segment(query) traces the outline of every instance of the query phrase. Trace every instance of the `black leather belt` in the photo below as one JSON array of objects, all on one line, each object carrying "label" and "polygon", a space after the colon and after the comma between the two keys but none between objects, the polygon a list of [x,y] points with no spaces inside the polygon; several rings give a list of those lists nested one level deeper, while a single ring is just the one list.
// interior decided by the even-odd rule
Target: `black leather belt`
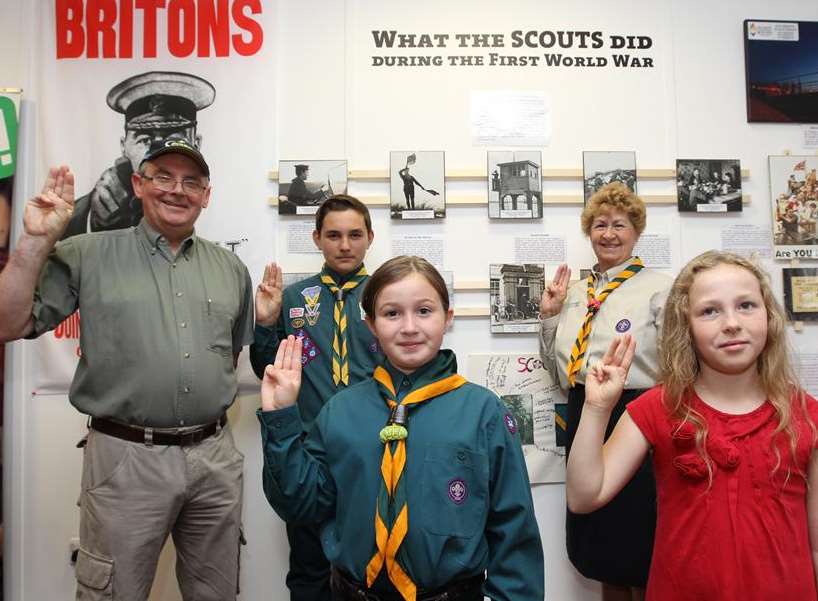
[{"label": "black leather belt", "polygon": [[163,445],[187,446],[196,444],[218,432],[227,422],[227,417],[225,413],[215,422],[195,428],[178,432],[170,432],[166,430],[157,430],[153,428],[127,425],[103,418],[91,418],[89,427],[102,433],[133,442],[148,444]]},{"label": "black leather belt", "polygon": [[[482,587],[485,577],[482,573],[471,577],[453,581],[439,588],[427,591],[419,590],[416,597],[417,601],[483,601]],[[341,601],[403,601],[403,597],[398,592],[392,593],[385,593],[375,592],[350,578],[343,572],[333,566],[331,576],[331,588],[337,599]]]}]

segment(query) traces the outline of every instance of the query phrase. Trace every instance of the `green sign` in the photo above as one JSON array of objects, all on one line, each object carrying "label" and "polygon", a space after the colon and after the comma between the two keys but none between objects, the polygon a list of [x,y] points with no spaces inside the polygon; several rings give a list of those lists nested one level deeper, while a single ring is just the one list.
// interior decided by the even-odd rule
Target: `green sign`
[{"label": "green sign", "polygon": [[0,179],[12,176],[15,172],[16,162],[17,136],[17,117],[15,105],[11,98],[4,96],[0,96]]}]

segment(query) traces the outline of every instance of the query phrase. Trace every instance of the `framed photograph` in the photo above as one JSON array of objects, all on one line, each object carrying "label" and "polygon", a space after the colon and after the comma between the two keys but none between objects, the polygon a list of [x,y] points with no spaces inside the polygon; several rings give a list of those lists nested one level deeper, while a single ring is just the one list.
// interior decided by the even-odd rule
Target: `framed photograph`
[{"label": "framed photograph", "polygon": [[795,258],[810,259],[818,258],[818,237],[815,232],[818,215],[818,156],[769,156],[773,237],[775,259],[791,259]]},{"label": "framed photograph", "polygon": [[748,19],[744,21],[747,122],[773,122],[818,123],[818,26],[818,22],[808,21],[772,21]]},{"label": "framed photograph", "polygon": [[488,198],[488,210],[489,218],[500,219],[537,219],[542,217],[543,206],[542,193],[541,152],[537,151],[488,151],[487,156]]},{"label": "framed photograph", "polygon": [[490,325],[492,333],[522,333],[537,332],[540,326],[538,318],[540,300],[545,286],[544,273],[544,264],[490,264]]},{"label": "framed photograph", "polygon": [[782,269],[783,278],[784,296],[786,312],[789,320],[794,321],[818,321],[818,268],[786,268]]},{"label": "framed photograph", "polygon": [[677,202],[679,212],[722,213],[743,211],[740,162],[736,160],[677,159],[676,166]]},{"label": "framed photograph", "polygon": [[636,162],[635,151],[583,151],[584,203],[588,201],[593,194],[603,186],[614,181],[620,181],[636,194],[637,189],[636,176]]},{"label": "framed photograph", "polygon": [[313,215],[317,212],[318,208],[326,199],[335,194],[347,194],[348,181],[347,160],[287,160],[279,162],[279,214],[286,215]]},{"label": "framed photograph", "polygon": [[390,211],[392,219],[433,219],[445,217],[445,156],[443,151],[390,151]]}]

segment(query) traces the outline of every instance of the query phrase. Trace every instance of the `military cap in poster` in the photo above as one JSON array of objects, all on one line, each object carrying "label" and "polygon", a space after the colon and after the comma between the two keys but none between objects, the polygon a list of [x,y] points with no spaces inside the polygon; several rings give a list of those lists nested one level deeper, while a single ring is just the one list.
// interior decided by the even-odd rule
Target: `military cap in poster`
[{"label": "military cap in poster", "polygon": [[113,165],[104,171],[91,192],[77,199],[74,213],[62,238],[90,231],[110,230],[130,227],[139,223],[143,215],[141,201],[135,196],[131,183],[131,175],[137,170],[146,152],[153,142],[173,136],[182,136],[198,149],[202,138],[197,131],[197,112],[214,103],[216,92],[214,86],[201,77],[187,73],[164,71],[151,71],[132,76],[117,84],[109,92],[105,101],[111,109],[125,116],[124,133],[120,140],[123,155],[116,159]]}]

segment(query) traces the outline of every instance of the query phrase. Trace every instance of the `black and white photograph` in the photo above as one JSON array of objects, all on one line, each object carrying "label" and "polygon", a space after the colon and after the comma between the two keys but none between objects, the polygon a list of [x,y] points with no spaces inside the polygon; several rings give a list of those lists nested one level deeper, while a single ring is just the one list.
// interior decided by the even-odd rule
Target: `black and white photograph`
[{"label": "black and white photograph", "polygon": [[541,151],[488,151],[487,156],[488,180],[488,210],[489,218],[498,219],[537,219],[542,217],[543,205],[542,192]]},{"label": "black and white photograph", "polygon": [[429,219],[444,218],[446,213],[445,196],[445,155],[443,151],[390,151],[390,211],[392,219]]},{"label": "black and white photograph", "polygon": [[105,102],[112,111],[123,114],[124,132],[120,137],[121,155],[115,158],[112,165],[103,171],[93,188],[76,199],[74,210],[62,238],[88,232],[121,229],[137,225],[143,217],[142,203],[135,194],[131,180],[147,150],[154,141],[170,137],[183,137],[199,149],[203,138],[197,127],[197,112],[208,108],[215,100],[216,90],[210,82],[196,75],[181,72],[149,71],[131,76],[117,83],[108,91]]},{"label": "black and white photograph", "polygon": [[519,433],[522,445],[534,445],[533,395],[529,393],[522,394],[512,394],[504,395],[500,397],[505,406],[512,415]]},{"label": "black and white photograph", "polygon": [[792,321],[818,321],[818,268],[784,268],[782,270],[785,307],[788,319]]},{"label": "black and white photograph", "polygon": [[775,258],[787,259],[794,258],[818,258],[818,236],[815,231],[818,221],[818,156],[787,156],[769,156],[772,217]]},{"label": "black and white photograph", "polygon": [[744,20],[747,122],[765,122],[818,123],[818,21],[771,21]]},{"label": "black and white photograph", "polygon": [[623,182],[632,192],[637,193],[636,170],[636,156],[634,151],[583,151],[584,202],[586,203],[595,192],[605,185],[615,181]]},{"label": "black and white photograph", "polygon": [[677,203],[679,212],[720,213],[743,211],[742,197],[740,161],[733,159],[723,160],[701,159],[677,159],[676,166]]},{"label": "black and white photograph", "polygon": [[279,214],[286,215],[314,215],[322,203],[331,196],[335,194],[346,194],[348,182],[347,160],[281,160],[279,164]]},{"label": "black and white photograph", "polygon": [[544,289],[544,264],[509,264],[490,264],[490,325],[492,333],[520,333],[537,332],[540,326],[538,318],[540,300]]}]

